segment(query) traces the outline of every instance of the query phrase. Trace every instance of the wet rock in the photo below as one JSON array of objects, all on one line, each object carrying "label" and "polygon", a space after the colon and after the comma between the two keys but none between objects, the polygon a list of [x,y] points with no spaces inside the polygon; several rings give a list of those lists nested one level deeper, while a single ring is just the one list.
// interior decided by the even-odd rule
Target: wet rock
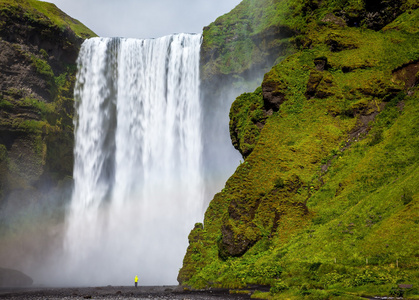
[{"label": "wet rock", "polygon": [[310,73],[309,79],[307,85],[306,94],[307,98],[311,98],[315,96],[317,89],[320,83],[323,78],[323,73],[319,71],[315,70],[312,70]]},{"label": "wet rock", "polygon": [[409,89],[419,84],[419,60],[416,61],[412,62],[404,65],[400,67],[393,71],[393,78],[398,81],[404,82],[405,84],[405,89]]},{"label": "wet rock", "polygon": [[328,61],[327,57],[323,56],[314,59],[314,63],[316,68],[316,70],[321,71],[327,70],[329,68]]}]

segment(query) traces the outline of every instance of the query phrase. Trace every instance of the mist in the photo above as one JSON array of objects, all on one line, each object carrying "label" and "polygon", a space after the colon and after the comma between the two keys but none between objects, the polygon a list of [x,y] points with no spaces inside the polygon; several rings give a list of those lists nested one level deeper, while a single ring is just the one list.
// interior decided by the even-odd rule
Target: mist
[{"label": "mist", "polygon": [[30,275],[34,280],[34,284],[39,284],[42,277],[47,281],[51,279],[51,274],[46,277],[41,276],[45,267],[51,263],[51,258],[62,251],[63,244],[64,220],[67,204],[70,202],[73,188],[73,180],[66,178],[59,181],[57,186],[49,181],[41,180],[40,185],[37,189],[33,188],[13,192],[7,196],[0,210],[0,267],[18,270]]},{"label": "mist", "polygon": [[[173,45],[168,53],[166,43],[173,42],[174,36],[151,40],[94,38],[85,42],[78,61],[78,82],[75,89],[76,108],[75,133],[76,142],[74,180],[54,190],[31,205],[11,205],[20,202],[10,198],[9,206],[2,210],[3,216],[9,216],[7,233],[3,235],[0,256],[2,266],[22,271],[33,278],[35,285],[64,286],[132,285],[135,274],[139,276],[139,285],[174,285],[188,245],[188,235],[195,222],[203,222],[203,214],[214,195],[222,189],[242,158],[232,145],[229,134],[229,109],[237,94],[255,89],[262,75],[254,72],[248,79],[255,79],[251,85],[233,85],[233,81],[212,82],[213,86],[202,86],[199,81],[199,35],[184,35],[189,39],[194,38],[195,55],[189,47],[182,49],[180,42],[177,55]],[[187,66],[187,60],[194,57],[194,70],[165,71],[166,53],[179,56],[182,65]],[[185,89],[171,88],[170,80],[176,87],[180,81],[185,81]],[[192,100],[199,107],[191,108],[184,101]],[[153,53],[155,58],[141,59],[148,53]],[[173,58],[173,67],[178,68],[177,58]],[[148,87],[142,79],[157,85]],[[173,106],[167,105],[171,101],[178,103]],[[164,75],[150,75],[157,71]],[[157,47],[152,51],[144,47]],[[164,99],[159,105],[156,99]],[[154,61],[151,65],[142,63]]]}]

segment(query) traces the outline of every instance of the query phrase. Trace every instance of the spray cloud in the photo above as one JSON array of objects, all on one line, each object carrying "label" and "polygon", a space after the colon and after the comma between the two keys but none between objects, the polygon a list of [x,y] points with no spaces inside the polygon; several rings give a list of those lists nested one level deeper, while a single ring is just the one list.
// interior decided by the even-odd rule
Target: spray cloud
[{"label": "spray cloud", "polygon": [[194,223],[202,219],[203,199],[203,185],[201,161],[202,150],[199,93],[199,61],[200,35],[179,34],[151,40],[95,38],[87,40],[82,46],[78,61],[79,69],[75,91],[77,117],[75,123],[76,138],[74,179],[75,185],[71,204],[67,219],[63,264],[66,284],[87,285],[130,284],[136,274],[140,276],[140,285],[174,284],[187,246],[187,236]]}]

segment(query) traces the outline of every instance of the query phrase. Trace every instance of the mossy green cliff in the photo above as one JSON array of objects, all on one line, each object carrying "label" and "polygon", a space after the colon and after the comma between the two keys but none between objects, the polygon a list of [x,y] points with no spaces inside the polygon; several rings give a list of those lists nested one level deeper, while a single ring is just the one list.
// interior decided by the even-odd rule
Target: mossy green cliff
[{"label": "mossy green cliff", "polygon": [[205,82],[215,76],[226,75],[234,75],[246,78],[250,72],[263,68],[270,68],[272,64],[278,57],[278,53],[286,53],[290,45],[289,40],[295,32],[284,22],[281,22],[283,16],[279,14],[277,9],[278,1],[253,1],[245,0],[229,13],[220,17],[209,26],[204,28],[203,32],[202,57],[202,78]]},{"label": "mossy green cliff", "polygon": [[[419,298],[419,155],[419,25],[418,1],[304,0],[244,1],[231,13],[219,19],[204,30],[203,52],[217,58],[203,65],[204,76],[239,72],[258,59],[252,57],[256,48],[248,47],[250,52],[242,53],[237,49],[238,64],[227,64],[235,59],[227,50],[236,41],[228,29],[231,25],[252,23],[256,15],[261,17],[250,36],[243,33],[242,39],[267,35],[272,28],[287,28],[286,44],[281,37],[276,42],[287,50],[277,51],[276,64],[264,77],[262,84],[252,93],[245,93],[237,98],[230,109],[230,132],[233,143],[245,159],[211,202],[206,212],[203,224],[197,224],[189,236],[189,245],[178,279],[180,283],[195,288],[211,287],[248,288],[254,285],[270,285],[270,293],[255,293],[258,298],[355,298],[359,296],[399,295],[406,293],[415,298]],[[399,288],[400,284],[413,285],[408,289]],[[256,47],[264,42],[252,40]]]},{"label": "mossy green cliff", "polygon": [[[59,185],[64,178],[72,175],[73,161],[73,92],[76,70],[76,61],[81,44],[85,38],[94,36],[93,32],[76,20],[69,17],[52,4],[34,0],[0,0],[0,205],[2,209],[1,221],[7,223],[18,216],[14,215],[15,209],[20,210],[25,207],[29,210],[31,205],[41,205],[48,193]],[[6,225],[1,229],[7,229]]]}]

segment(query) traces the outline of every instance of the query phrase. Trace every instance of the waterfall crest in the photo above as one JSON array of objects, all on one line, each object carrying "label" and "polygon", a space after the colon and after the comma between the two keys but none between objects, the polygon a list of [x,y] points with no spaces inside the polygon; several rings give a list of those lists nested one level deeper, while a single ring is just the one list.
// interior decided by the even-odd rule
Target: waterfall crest
[{"label": "waterfall crest", "polygon": [[78,74],[75,89],[76,112],[75,125],[75,143],[74,190],[66,221],[65,252],[64,266],[71,284],[131,285],[135,275],[139,276],[141,285],[174,284],[187,246],[187,237],[194,223],[202,220],[203,209],[203,196],[201,110],[199,98],[199,56],[201,35],[180,34],[149,40],[110,38],[92,38],[83,43],[78,60]]}]

